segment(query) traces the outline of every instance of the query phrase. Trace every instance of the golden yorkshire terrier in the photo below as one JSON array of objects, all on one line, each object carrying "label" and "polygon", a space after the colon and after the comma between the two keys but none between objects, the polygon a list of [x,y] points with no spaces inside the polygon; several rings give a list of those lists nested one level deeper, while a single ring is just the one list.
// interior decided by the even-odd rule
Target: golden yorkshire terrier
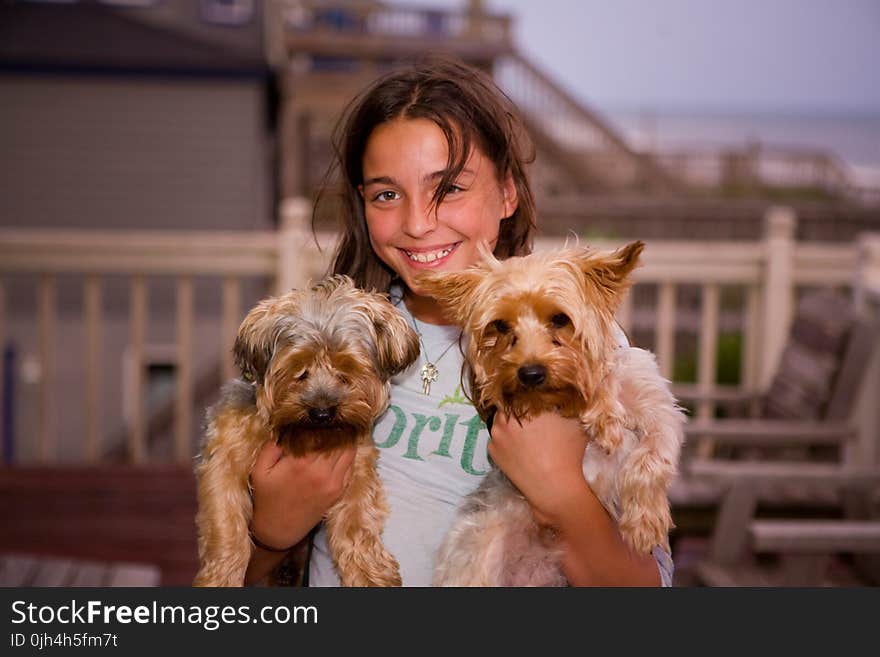
[{"label": "golden yorkshire terrier", "polygon": [[343,586],[399,586],[401,582],[397,560],[382,546],[381,537],[388,511],[383,489],[375,468],[379,453],[372,440],[372,426],[389,404],[390,378],[419,357],[419,337],[385,297],[358,289],[347,276],[334,276],[305,291],[295,291],[261,301],[242,321],[234,346],[234,357],[243,377],[225,384],[220,401],[209,410],[205,440],[196,469],[199,507],[196,517],[200,567],[194,586],[242,586],[253,547],[249,529],[252,513],[249,474],[262,447],[269,441],[276,442],[293,456],[350,444],[358,445],[351,476],[342,497],[325,516],[329,546]]},{"label": "golden yorkshire terrier", "polygon": [[[656,545],[669,550],[668,533],[673,526],[667,492],[677,469],[685,418],[649,351],[619,345],[615,314],[645,243],[636,241],[608,255],[588,248],[572,248],[497,261],[484,247],[482,263],[455,273],[432,272],[421,275],[417,284],[439,301],[450,319],[462,327],[466,338],[465,373],[477,412],[489,425],[496,412],[522,420],[547,411],[578,418],[590,439],[582,462],[585,478],[607,511],[617,522],[626,544],[640,553],[651,552]],[[476,491],[467,497],[438,554],[433,584],[441,586],[561,586],[567,583],[561,569],[560,549],[554,545],[553,532],[536,525],[526,500],[497,467],[493,468]]]}]

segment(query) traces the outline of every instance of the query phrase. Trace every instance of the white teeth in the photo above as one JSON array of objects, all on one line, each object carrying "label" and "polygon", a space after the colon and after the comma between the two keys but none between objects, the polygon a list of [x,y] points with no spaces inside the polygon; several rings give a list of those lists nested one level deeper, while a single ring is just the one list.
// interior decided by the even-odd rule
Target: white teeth
[{"label": "white teeth", "polygon": [[425,253],[416,253],[406,252],[407,255],[411,260],[422,263],[428,263],[447,256],[452,250],[452,248],[448,248],[440,251]]}]

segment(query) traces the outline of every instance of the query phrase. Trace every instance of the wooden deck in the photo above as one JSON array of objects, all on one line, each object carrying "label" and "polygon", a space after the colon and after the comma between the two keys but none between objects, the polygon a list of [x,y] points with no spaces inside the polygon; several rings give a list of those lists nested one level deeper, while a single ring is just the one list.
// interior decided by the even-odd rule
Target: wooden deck
[{"label": "wooden deck", "polygon": [[41,561],[27,575],[33,583],[53,578],[62,585],[77,578],[86,578],[101,585],[117,585],[136,572],[140,573],[137,586],[148,584],[151,572],[157,572],[159,586],[190,586],[197,569],[197,548],[194,518],[197,506],[194,474],[178,466],[81,466],[77,467],[20,467],[0,469],[0,514],[5,521],[0,528],[0,553]]},{"label": "wooden deck", "polygon": [[102,562],[17,554],[2,554],[0,558],[0,587],[55,587],[59,586],[84,587],[151,587],[158,586],[161,578],[161,572],[157,566],[148,564]]}]

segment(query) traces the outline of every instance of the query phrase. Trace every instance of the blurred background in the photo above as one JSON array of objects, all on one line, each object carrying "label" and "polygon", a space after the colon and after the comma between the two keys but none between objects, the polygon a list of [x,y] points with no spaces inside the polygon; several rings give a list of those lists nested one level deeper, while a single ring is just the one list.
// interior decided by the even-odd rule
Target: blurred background
[{"label": "blurred background", "polygon": [[229,350],[242,315],[262,296],[321,276],[335,237],[330,216],[317,216],[318,240],[311,239],[311,204],[330,160],[330,133],[343,106],[374,77],[428,52],[449,52],[487,71],[519,107],[537,150],[531,172],[540,216],[539,250],[573,236],[609,248],[634,237],[648,241],[643,265],[619,319],[635,344],[652,350],[692,416],[682,471],[672,490],[677,585],[877,585],[880,548],[880,348],[880,89],[874,64],[880,60],[880,5],[871,0],[636,1],[410,0],[406,2],[270,0],[0,0],[0,317],[2,433],[0,580],[10,585],[115,584],[189,585],[196,568],[192,458],[198,449],[204,414],[224,380],[235,375]]}]

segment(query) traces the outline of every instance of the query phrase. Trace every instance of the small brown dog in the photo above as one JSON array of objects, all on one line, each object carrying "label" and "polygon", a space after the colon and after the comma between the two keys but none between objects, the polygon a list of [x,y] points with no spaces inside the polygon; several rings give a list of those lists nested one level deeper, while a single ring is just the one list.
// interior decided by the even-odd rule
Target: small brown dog
[{"label": "small brown dog", "polygon": [[[668,533],[673,525],[666,491],[677,469],[685,418],[659,372],[653,355],[641,349],[619,346],[615,313],[645,244],[636,241],[609,255],[581,247],[498,261],[484,248],[484,262],[461,272],[422,274],[417,283],[442,304],[448,317],[462,327],[466,338],[465,371],[477,411],[488,424],[496,412],[521,420],[547,411],[579,419],[590,440],[583,461],[584,477],[617,524],[628,546],[642,554],[659,545],[668,549]],[[566,584],[552,533],[536,525],[525,498],[496,467],[466,500],[438,555],[434,585],[465,586],[549,586]]]},{"label": "small brown dog", "polygon": [[389,404],[390,378],[419,357],[418,335],[384,296],[359,290],[348,277],[334,276],[306,291],[296,291],[261,301],[242,322],[234,346],[235,360],[244,377],[225,385],[220,401],[209,410],[205,441],[197,468],[199,510],[197,516],[200,569],[193,583],[197,586],[242,586],[253,548],[248,528],[253,512],[248,478],[259,452],[268,441],[275,441],[293,456],[350,444],[358,445],[352,475],[342,497],[326,514],[328,543],[343,586],[400,586],[397,560],[381,544],[381,535],[388,512],[382,487],[375,468],[379,453],[372,440],[372,425]]}]

